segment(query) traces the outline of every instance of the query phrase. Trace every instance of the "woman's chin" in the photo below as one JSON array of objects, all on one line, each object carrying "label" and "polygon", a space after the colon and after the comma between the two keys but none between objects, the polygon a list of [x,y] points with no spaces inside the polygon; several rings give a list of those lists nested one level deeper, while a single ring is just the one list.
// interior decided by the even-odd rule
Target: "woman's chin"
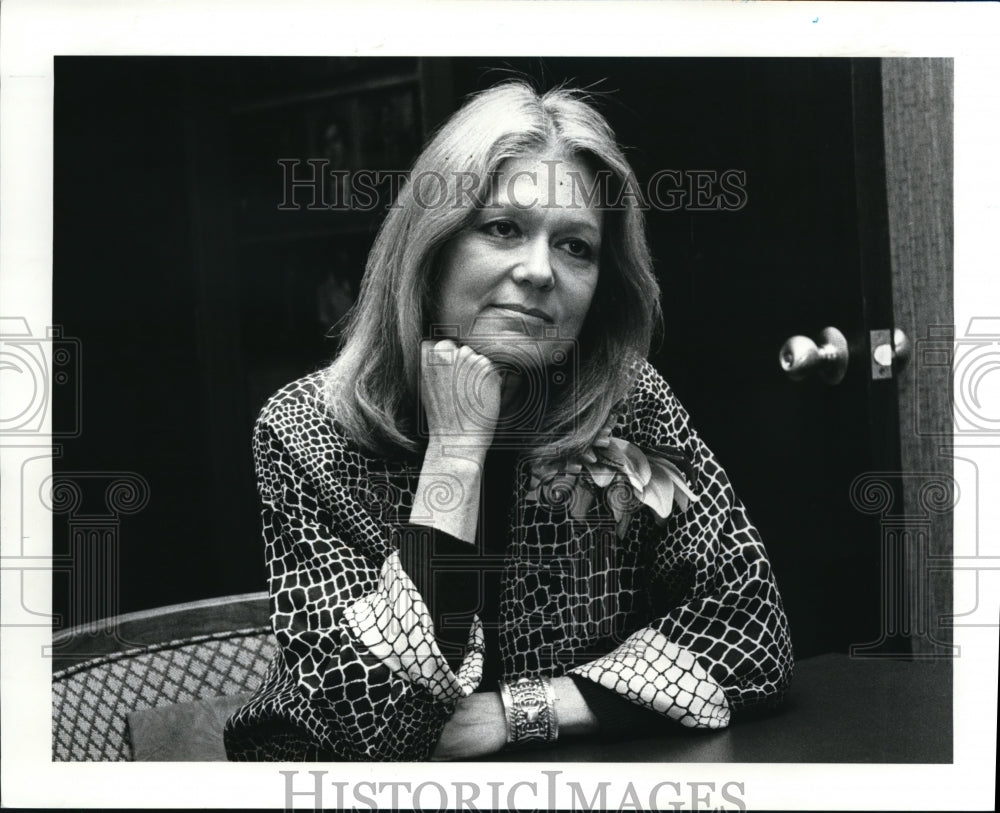
[{"label": "woman's chin", "polygon": [[498,365],[509,370],[529,372],[540,370],[552,364],[559,365],[565,364],[573,345],[572,341],[533,337],[513,332],[508,335],[498,335],[470,337],[462,342],[479,354],[485,356]]}]

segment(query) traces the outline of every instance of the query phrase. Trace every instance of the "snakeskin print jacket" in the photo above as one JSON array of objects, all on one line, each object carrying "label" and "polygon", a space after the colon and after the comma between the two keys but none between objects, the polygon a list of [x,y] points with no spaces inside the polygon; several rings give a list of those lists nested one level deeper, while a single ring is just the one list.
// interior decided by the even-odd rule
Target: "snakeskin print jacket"
[{"label": "snakeskin print jacket", "polygon": [[[556,506],[527,500],[529,472],[517,471],[508,547],[501,566],[500,645],[503,677],[573,675],[593,682],[661,715],[665,726],[725,727],[733,710],[779,702],[791,678],[792,654],[787,621],[764,547],[720,465],[690,425],[687,414],[654,367],[641,364],[631,396],[621,404],[613,435],[645,450],[668,448],[681,453],[695,498],[661,522],[642,504],[623,522],[599,499],[583,518]],[[225,726],[226,751],[233,760],[418,760],[428,758],[458,698],[475,690],[482,665],[481,632],[474,623],[463,663],[452,670],[436,643],[426,610],[406,571],[420,565],[419,556],[400,557],[399,533],[410,521],[420,466],[365,456],[342,432],[321,397],[322,373],[314,373],[279,390],[262,410],[254,431],[254,451],[261,499],[273,629],[280,649],[262,685]]]}]

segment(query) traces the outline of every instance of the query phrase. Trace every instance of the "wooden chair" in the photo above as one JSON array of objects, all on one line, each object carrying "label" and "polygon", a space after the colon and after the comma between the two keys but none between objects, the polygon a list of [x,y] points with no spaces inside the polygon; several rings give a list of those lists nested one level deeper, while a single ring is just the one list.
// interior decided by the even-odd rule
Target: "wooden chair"
[{"label": "wooden chair", "polygon": [[233,698],[230,706],[238,705],[237,697],[249,694],[259,685],[277,648],[270,628],[267,593],[254,593],[180,604],[116,617],[58,633],[53,637],[52,726],[54,761],[131,761],[134,755],[128,729],[128,715],[132,712],[218,698]]}]

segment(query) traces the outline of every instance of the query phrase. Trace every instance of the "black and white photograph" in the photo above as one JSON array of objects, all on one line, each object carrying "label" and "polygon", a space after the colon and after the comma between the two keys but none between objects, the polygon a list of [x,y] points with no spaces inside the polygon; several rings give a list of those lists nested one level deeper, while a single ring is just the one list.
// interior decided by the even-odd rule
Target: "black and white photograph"
[{"label": "black and white photograph", "polygon": [[[1000,315],[967,285],[989,278],[956,236],[989,228],[978,208],[966,233],[957,203],[971,178],[961,140],[963,64],[962,50],[791,49],[620,50],[509,46],[480,30],[474,49],[427,36],[433,47],[306,47],[76,48],[52,48],[45,187],[51,224],[30,246],[48,246],[48,261],[20,247],[14,190],[26,187],[9,139],[5,145],[2,356],[4,484],[4,756],[17,746],[10,699],[25,688],[10,653],[30,653],[41,715],[26,735],[41,775],[84,769],[86,792],[32,790],[45,803],[411,809],[914,809],[923,782],[938,787],[930,807],[984,809],[986,794],[948,773],[995,762],[996,551],[990,548],[989,456],[1000,420],[996,357]],[[113,783],[128,761],[162,785],[154,799]],[[830,799],[801,800],[808,777],[839,786]],[[28,108],[5,66],[6,110]],[[389,41],[402,37],[403,19],[385,23]],[[815,4],[815,26],[837,4]],[[989,187],[996,160],[978,168]]]}]

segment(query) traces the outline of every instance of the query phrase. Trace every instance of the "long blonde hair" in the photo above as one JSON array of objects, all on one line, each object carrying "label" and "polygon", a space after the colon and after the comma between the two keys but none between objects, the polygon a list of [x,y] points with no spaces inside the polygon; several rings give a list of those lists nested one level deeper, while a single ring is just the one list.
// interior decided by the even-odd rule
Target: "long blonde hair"
[{"label": "long blonde hair", "polygon": [[[505,82],[471,97],[437,132],[419,156],[377,236],[370,253],[357,300],[349,316],[340,353],[327,370],[324,394],[334,417],[361,448],[371,453],[418,452],[422,446],[416,436],[416,404],[421,340],[426,338],[433,307],[436,261],[443,246],[475,219],[475,206],[425,205],[429,196],[453,202],[469,194],[467,179],[479,179],[472,198],[485,201],[503,161],[553,148],[570,157],[578,157],[610,175],[612,197],[635,177],[607,122],[580,91],[559,87],[540,95],[520,80]],[[571,454],[588,449],[615,405],[629,393],[636,363],[646,357],[660,314],[659,291],[644,233],[643,212],[633,195],[622,195],[620,203],[605,210],[598,285],[579,339],[579,373],[574,387],[552,393],[531,456],[546,457]],[[434,184],[434,192],[419,188],[424,180]]]}]

